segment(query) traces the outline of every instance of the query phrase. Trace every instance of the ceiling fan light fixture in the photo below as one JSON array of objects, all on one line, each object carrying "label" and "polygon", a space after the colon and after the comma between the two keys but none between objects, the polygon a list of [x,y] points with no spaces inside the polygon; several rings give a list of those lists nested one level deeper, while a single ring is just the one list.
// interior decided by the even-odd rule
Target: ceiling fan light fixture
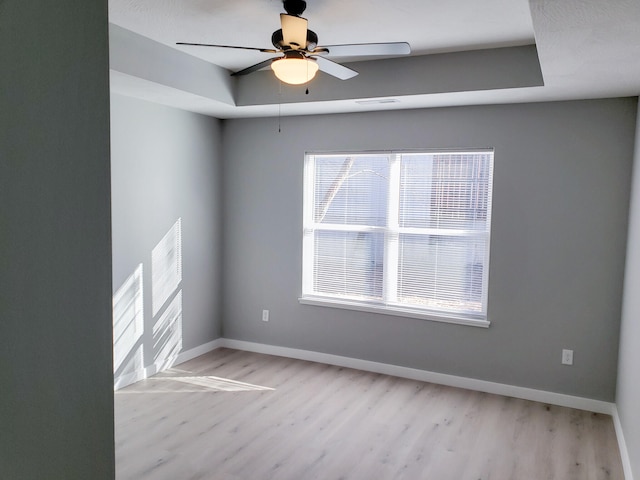
[{"label": "ceiling fan light fixture", "polygon": [[292,85],[302,85],[312,80],[315,76],[319,69],[318,63],[314,59],[299,55],[289,55],[275,60],[271,63],[271,67],[276,77],[283,82]]}]

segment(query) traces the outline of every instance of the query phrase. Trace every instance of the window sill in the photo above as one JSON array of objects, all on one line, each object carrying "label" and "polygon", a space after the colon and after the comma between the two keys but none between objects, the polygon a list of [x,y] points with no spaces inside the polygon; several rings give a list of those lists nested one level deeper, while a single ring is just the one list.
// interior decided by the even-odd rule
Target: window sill
[{"label": "window sill", "polygon": [[332,299],[323,297],[306,296],[299,298],[299,303],[301,304],[359,311],[380,314],[405,317],[438,322],[456,324],[476,327],[487,328],[490,326],[490,321],[482,319],[451,315],[440,315],[433,313],[428,313],[417,311],[412,309],[393,306],[375,305],[353,301]]}]

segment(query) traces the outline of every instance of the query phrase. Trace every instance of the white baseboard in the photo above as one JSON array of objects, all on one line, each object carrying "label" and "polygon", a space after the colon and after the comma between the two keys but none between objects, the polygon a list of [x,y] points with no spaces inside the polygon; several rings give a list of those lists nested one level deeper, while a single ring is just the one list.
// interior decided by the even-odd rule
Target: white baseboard
[{"label": "white baseboard", "polygon": [[[185,362],[221,347],[225,347],[242,350],[322,363],[373,372],[444,385],[502,395],[610,415],[616,418],[617,412],[613,403],[528,388],[457,376],[400,366],[311,351],[223,338],[220,338],[181,353],[174,358],[153,364],[141,370],[116,378],[114,382],[114,389],[117,390],[149,377],[165,369]],[[616,432],[621,431],[616,425]]]},{"label": "white baseboard", "polygon": [[223,340],[224,339],[220,338],[181,353],[178,355],[176,361],[174,365],[178,365],[185,362],[207,353],[217,349],[223,346]]},{"label": "white baseboard", "polygon": [[137,371],[124,375],[122,375],[114,379],[114,392],[120,389],[147,378],[146,369],[142,369],[144,370]]},{"label": "white baseboard", "polygon": [[114,382],[114,391],[149,377],[166,368],[183,363],[204,354],[222,347],[316,362],[388,375],[506,396],[611,415],[613,420],[626,480],[633,480],[629,455],[616,405],[613,403],[551,392],[457,376],[400,366],[311,351],[224,338],[220,338],[181,353],[168,361],[154,364],[142,370],[118,377]]},{"label": "white baseboard", "polygon": [[633,480],[633,474],[631,468],[630,458],[626,443],[622,426],[618,412],[617,407],[614,405],[612,414],[614,426],[618,443],[620,453],[625,477],[625,480]]},{"label": "white baseboard", "polygon": [[235,349],[305,360],[384,374],[433,383],[523,399],[610,415],[614,412],[615,404],[608,402],[516,386],[433,372],[401,366],[387,364],[317,352],[222,338],[221,346]]},{"label": "white baseboard", "polygon": [[118,377],[114,381],[114,390],[118,390],[154,375],[159,372],[185,362],[221,347],[222,346],[222,339],[217,339],[181,353],[173,357],[159,361],[143,369]]}]

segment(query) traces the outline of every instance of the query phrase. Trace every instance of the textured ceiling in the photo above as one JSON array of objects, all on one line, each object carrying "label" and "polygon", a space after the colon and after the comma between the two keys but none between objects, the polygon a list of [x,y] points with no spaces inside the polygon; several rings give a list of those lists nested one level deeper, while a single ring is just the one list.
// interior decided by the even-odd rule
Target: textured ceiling
[{"label": "textured ceiling", "polygon": [[[636,0],[558,0],[454,0],[445,2],[430,0],[385,1],[379,0],[308,0],[304,16],[309,19],[309,27],[319,35],[319,44],[329,44],[406,41],[412,45],[412,55],[419,56],[458,51],[536,44],[545,86],[536,87],[485,89],[405,95],[400,103],[369,106],[365,109],[414,108],[467,104],[520,102],[638,95],[640,88],[640,3]],[[176,46],[177,41],[212,43],[269,48],[271,33],[279,27],[279,13],[284,12],[280,0],[109,0],[110,22],[161,44],[171,50],[234,71],[269,58],[269,54],[213,48]],[[277,105],[238,106],[212,101],[208,96],[172,86],[122,70],[112,72],[113,91],[220,117],[274,115]],[[312,97],[289,103],[283,114],[301,114],[362,111],[343,96],[336,95],[337,101],[313,101]],[[375,76],[374,69],[369,65],[366,75]],[[389,82],[389,96],[394,95],[393,82]],[[343,87],[337,82],[330,87],[336,90]],[[380,69],[386,68],[385,60],[379,60]],[[406,72],[398,71],[398,78]]]}]

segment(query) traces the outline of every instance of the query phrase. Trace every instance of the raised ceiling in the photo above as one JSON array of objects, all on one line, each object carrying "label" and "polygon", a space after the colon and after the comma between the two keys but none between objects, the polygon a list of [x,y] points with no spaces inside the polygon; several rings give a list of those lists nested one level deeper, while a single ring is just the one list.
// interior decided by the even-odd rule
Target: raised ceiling
[{"label": "raised ceiling", "polygon": [[[452,0],[445,2],[430,0],[410,0],[398,2],[375,0],[307,0],[308,27],[318,34],[320,44],[331,44],[406,41],[412,45],[411,59],[361,59],[348,65],[361,73],[353,80],[339,81],[322,74],[309,85],[309,96],[300,87],[280,86],[268,70],[243,77],[229,77],[230,73],[266,59],[273,55],[249,51],[174,45],[178,41],[210,43],[270,48],[271,33],[279,27],[279,13],[283,12],[281,0],[110,0],[112,91],[222,118],[325,113],[490,103],[504,103],[639,95],[640,87],[640,3],[635,0],[482,0]],[[388,103],[370,103],[371,99],[394,100]]]}]

